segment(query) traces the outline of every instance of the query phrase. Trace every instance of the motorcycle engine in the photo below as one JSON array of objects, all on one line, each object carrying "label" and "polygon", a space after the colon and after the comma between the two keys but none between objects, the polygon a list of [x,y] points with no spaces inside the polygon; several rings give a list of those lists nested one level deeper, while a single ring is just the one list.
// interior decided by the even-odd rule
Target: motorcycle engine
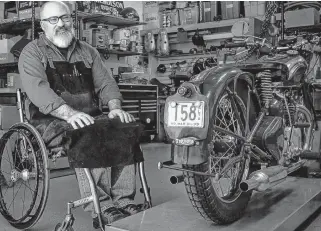
[{"label": "motorcycle engine", "polygon": [[273,156],[275,160],[279,160],[281,157],[283,145],[284,128],[283,121],[282,117],[270,116],[265,116],[260,126],[254,135],[253,140],[253,144],[257,145],[259,148]]}]

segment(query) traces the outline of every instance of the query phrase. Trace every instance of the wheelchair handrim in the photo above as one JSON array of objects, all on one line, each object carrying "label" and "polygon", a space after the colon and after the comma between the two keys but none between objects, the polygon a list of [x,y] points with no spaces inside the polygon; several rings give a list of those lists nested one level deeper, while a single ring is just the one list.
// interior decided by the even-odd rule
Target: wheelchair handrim
[{"label": "wheelchair handrim", "polygon": [[[0,153],[4,154],[3,153],[8,138],[10,138],[15,132],[22,133],[25,137],[27,131],[32,138],[27,137],[27,141],[29,146],[32,150],[32,154],[35,162],[33,167],[37,169],[36,186],[35,191],[33,195],[32,202],[29,209],[27,211],[20,219],[15,219],[10,215],[6,209],[5,203],[3,199],[2,190],[0,190],[1,196],[1,201],[0,205],[1,209],[1,212],[11,225],[17,228],[22,229],[30,228],[35,225],[40,218],[43,213],[48,198],[49,188],[49,171],[48,166],[47,151],[45,146],[40,135],[34,127],[27,123],[19,123],[10,128],[8,132],[4,134],[0,141]],[[34,146],[31,141],[33,137],[34,138],[38,147],[37,154],[34,149]],[[31,218],[26,221],[26,218],[30,217],[30,215],[34,209],[37,209],[31,217]],[[42,183],[40,183],[40,174],[42,177]],[[39,191],[42,185],[42,191],[40,194]],[[39,194],[41,196],[40,201],[38,198]],[[0,163],[1,165],[2,155],[1,157]],[[36,205],[37,201],[38,203],[37,208]]]}]

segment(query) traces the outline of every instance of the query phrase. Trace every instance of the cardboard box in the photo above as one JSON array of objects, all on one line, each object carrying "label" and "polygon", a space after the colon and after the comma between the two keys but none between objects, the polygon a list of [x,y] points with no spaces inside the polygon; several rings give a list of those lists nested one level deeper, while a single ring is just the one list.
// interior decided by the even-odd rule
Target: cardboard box
[{"label": "cardboard box", "polygon": [[[19,19],[28,19],[32,18],[32,9],[30,8],[22,10],[21,11],[20,9],[18,15]],[[35,17],[36,19],[40,19],[40,7],[35,7]]]},{"label": "cardboard box", "polygon": [[0,40],[0,63],[8,63],[15,62],[17,61],[17,57],[16,59],[13,54],[10,53],[11,48],[13,47],[16,42],[20,40],[22,36],[16,36],[9,39],[4,39]]},{"label": "cardboard box", "polygon": [[176,4],[176,9],[182,9],[188,7],[188,1],[177,1]]},{"label": "cardboard box", "polygon": [[157,10],[157,12],[145,13],[143,15],[143,21],[148,24],[146,25],[144,25],[144,30],[155,29],[159,27],[160,23],[160,16],[158,12]]},{"label": "cardboard box", "polygon": [[204,22],[208,22],[212,21],[211,10],[211,3],[210,1],[201,2],[203,3],[204,11],[204,12],[203,19],[204,17]]},{"label": "cardboard box", "polygon": [[240,14],[240,2],[238,1],[221,1],[221,7],[222,19],[224,20],[228,19],[232,19],[239,18]]},{"label": "cardboard box", "polygon": [[21,10],[29,9],[32,8],[32,2],[34,2],[35,6],[35,7],[39,7],[43,4],[42,3],[41,1],[18,1],[18,8],[19,12]]},{"label": "cardboard box", "polygon": [[219,2],[215,1],[211,1],[211,21],[214,21],[214,18],[218,16],[218,7],[217,9],[218,4],[217,3]]},{"label": "cardboard box", "polygon": [[163,1],[158,3],[159,10],[160,12],[163,11],[167,10],[174,9],[175,5],[174,6],[173,2],[169,1]]},{"label": "cardboard box", "polygon": [[310,26],[315,25],[320,23],[320,15],[318,11],[314,8],[307,8],[305,9],[293,11],[287,11],[285,14],[285,24],[286,28],[299,27]]},{"label": "cardboard box", "polygon": [[[314,8],[307,8],[305,9],[298,10],[292,11],[286,11],[285,14],[285,28],[292,28],[308,26],[316,25],[320,23],[320,15],[318,11]],[[281,20],[281,16],[280,14],[276,14],[276,18],[277,20]]]},{"label": "cardboard box", "polygon": [[250,17],[263,16],[265,15],[266,3],[265,1],[245,1],[244,3],[245,13],[245,17]]},{"label": "cardboard box", "polygon": [[[144,10],[143,8],[144,12],[146,9],[147,11],[153,9],[153,8],[157,8],[158,11],[158,2],[156,1],[143,1],[143,6]],[[147,13],[146,11],[145,13]]]},{"label": "cardboard box", "polygon": [[105,29],[97,28],[90,28],[92,29],[83,30],[83,35],[82,40],[85,41],[94,47],[99,48],[104,48],[108,47],[109,43],[110,36],[108,34],[109,31]]},{"label": "cardboard box", "polygon": [[199,7],[190,7],[183,9],[179,9],[180,24],[182,25],[191,24],[195,24],[199,22]]},{"label": "cardboard box", "polygon": [[[161,28],[165,27],[169,27],[176,26],[180,25],[180,22],[179,13],[177,9],[172,9],[174,10],[169,10],[158,13],[160,14],[159,17],[161,20],[159,21],[160,25]],[[165,21],[164,17],[166,17],[166,23],[165,23],[164,19]]]},{"label": "cardboard box", "polygon": [[90,13],[93,6],[93,2],[87,1],[77,1],[78,9],[78,11],[88,13]]}]

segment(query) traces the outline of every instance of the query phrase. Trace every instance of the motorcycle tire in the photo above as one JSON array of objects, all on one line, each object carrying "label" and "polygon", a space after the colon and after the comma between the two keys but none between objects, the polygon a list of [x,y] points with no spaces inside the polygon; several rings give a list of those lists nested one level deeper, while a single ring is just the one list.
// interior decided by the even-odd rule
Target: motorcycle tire
[{"label": "motorcycle tire", "polygon": [[[252,192],[240,192],[238,197],[233,201],[228,203],[223,201],[215,191],[211,177],[207,176],[199,175],[189,172],[184,172],[184,180],[186,191],[193,206],[201,215],[206,220],[211,221],[219,225],[232,223],[237,220],[243,215],[251,196]],[[205,172],[209,173],[211,168],[210,164],[211,160],[198,165],[183,165],[183,168],[199,172]],[[258,114],[257,105],[258,101],[251,96],[250,117],[249,129],[253,126]],[[242,81],[236,85],[237,93],[245,104],[246,106],[247,98],[247,91],[249,84]],[[221,96],[222,96],[226,88],[233,86],[234,81],[232,80],[226,82],[225,86],[222,88]],[[214,119],[212,117],[211,121],[208,139],[211,137],[211,131],[213,132],[212,127],[214,123]],[[215,110],[217,110],[221,97],[219,97],[214,108],[213,117],[216,115]],[[249,162],[248,171],[245,177],[248,178],[249,174],[253,171]]]}]

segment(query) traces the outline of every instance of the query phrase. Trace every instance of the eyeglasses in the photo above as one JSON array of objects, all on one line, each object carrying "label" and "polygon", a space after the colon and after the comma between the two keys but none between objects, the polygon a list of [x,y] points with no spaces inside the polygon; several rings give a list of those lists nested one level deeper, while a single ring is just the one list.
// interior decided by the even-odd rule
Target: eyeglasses
[{"label": "eyeglasses", "polygon": [[47,21],[51,24],[57,24],[59,21],[60,18],[63,22],[70,22],[71,20],[71,16],[69,15],[63,15],[59,17],[57,16],[51,17],[46,19],[42,19],[42,21]]}]

